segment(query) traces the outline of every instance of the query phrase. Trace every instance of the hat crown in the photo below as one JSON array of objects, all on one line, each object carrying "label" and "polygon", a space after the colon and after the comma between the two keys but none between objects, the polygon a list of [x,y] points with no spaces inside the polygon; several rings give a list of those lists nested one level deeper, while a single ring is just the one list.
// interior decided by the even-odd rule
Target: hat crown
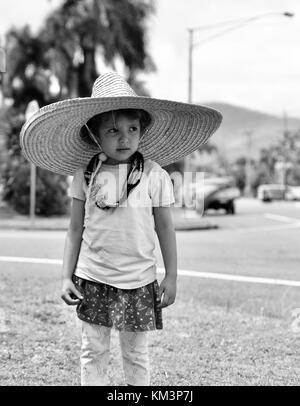
[{"label": "hat crown", "polygon": [[115,72],[110,72],[99,76],[96,80],[93,86],[91,98],[115,97],[126,97],[130,96],[136,97],[137,95],[125,80],[125,79],[120,76]]}]

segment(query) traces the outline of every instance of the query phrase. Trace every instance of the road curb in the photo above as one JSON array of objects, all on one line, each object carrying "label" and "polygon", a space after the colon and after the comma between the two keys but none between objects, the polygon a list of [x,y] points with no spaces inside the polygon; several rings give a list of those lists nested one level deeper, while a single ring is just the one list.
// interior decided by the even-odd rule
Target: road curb
[{"label": "road curb", "polygon": [[174,226],[176,231],[180,231],[197,230],[204,230],[217,229],[220,227],[216,224],[210,223],[197,223],[186,221],[188,222],[179,223]]}]

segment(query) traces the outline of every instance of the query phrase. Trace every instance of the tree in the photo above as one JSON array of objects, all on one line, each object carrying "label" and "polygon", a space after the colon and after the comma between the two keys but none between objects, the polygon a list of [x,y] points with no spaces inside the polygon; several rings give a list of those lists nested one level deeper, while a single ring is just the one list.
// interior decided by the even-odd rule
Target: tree
[{"label": "tree", "polygon": [[300,185],[300,130],[292,132],[286,131],[281,139],[266,150],[267,149],[261,150],[260,157],[258,163],[258,167],[260,171],[264,168],[266,176],[263,183],[283,183],[291,185]]},{"label": "tree", "polygon": [[51,80],[52,74],[50,68],[50,64],[45,54],[45,44],[40,36],[33,36],[29,27],[26,26],[20,29],[13,29],[8,32],[6,36],[7,60],[7,69],[4,86],[5,96],[13,99],[13,106],[23,112],[24,112],[28,103],[33,99],[37,100],[40,106],[56,101],[57,99],[51,92]]},{"label": "tree", "polygon": [[[281,183],[286,185],[299,186],[300,184],[300,130],[292,132],[285,132],[282,138],[267,149],[261,149],[259,157],[256,161],[252,161],[251,164],[253,174],[251,183],[251,187],[254,193],[256,191],[258,186],[262,184]],[[235,162],[232,173],[240,189],[244,189],[245,183],[245,176],[246,158],[242,157]]]},{"label": "tree", "polygon": [[246,184],[246,159],[245,157],[241,157],[237,159],[236,160],[232,166],[230,171],[229,174],[234,177],[236,185],[239,189],[241,193],[244,191]]},{"label": "tree", "polygon": [[46,21],[45,28],[42,32],[43,40],[47,45],[47,54],[53,71],[58,77],[63,97],[89,96],[94,82],[98,75],[97,66],[97,58],[102,58],[105,63],[115,69],[117,61],[121,60],[125,68],[126,78],[131,85],[138,88],[140,95],[147,93],[140,82],[137,82],[136,74],[140,71],[149,71],[154,70],[154,65],[146,50],[145,25],[147,18],[155,10],[151,0],[146,1],[128,0],[101,1],[95,0],[65,0],[60,8],[50,15]]}]

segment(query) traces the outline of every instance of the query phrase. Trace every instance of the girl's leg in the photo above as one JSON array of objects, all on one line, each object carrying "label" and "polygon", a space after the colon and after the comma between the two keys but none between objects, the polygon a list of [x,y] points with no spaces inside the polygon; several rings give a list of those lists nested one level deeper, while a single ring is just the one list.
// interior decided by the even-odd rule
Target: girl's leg
[{"label": "girl's leg", "polygon": [[82,321],[82,335],[81,358],[81,386],[107,386],[107,370],[110,352],[110,335],[111,329],[107,327],[93,324]]},{"label": "girl's leg", "polygon": [[150,371],[149,362],[148,343],[148,339],[147,332],[120,332],[119,335],[122,354],[123,362],[123,366],[125,378],[125,382],[127,385],[142,386],[150,386]]}]

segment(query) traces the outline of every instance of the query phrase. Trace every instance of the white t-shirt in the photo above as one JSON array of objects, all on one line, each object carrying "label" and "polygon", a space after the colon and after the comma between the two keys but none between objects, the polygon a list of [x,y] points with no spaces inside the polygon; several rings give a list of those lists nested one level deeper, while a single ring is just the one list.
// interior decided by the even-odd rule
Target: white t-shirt
[{"label": "white t-shirt", "polygon": [[[152,213],[152,207],[169,206],[174,203],[173,186],[168,173],[152,160],[145,160],[143,173],[140,183],[130,193],[124,204],[114,209],[104,210],[97,207],[91,195],[91,203],[89,207],[89,219],[82,236],[82,242],[75,274],[82,278],[111,285],[123,289],[131,289],[140,287],[152,282],[156,279],[156,258],[154,254],[156,238]],[[95,181],[99,185],[107,192],[108,200],[113,202],[118,201],[127,177],[127,164],[115,165],[102,164]],[[74,176],[70,192],[71,197],[86,201],[87,186],[84,177],[84,168],[80,168]]]}]

